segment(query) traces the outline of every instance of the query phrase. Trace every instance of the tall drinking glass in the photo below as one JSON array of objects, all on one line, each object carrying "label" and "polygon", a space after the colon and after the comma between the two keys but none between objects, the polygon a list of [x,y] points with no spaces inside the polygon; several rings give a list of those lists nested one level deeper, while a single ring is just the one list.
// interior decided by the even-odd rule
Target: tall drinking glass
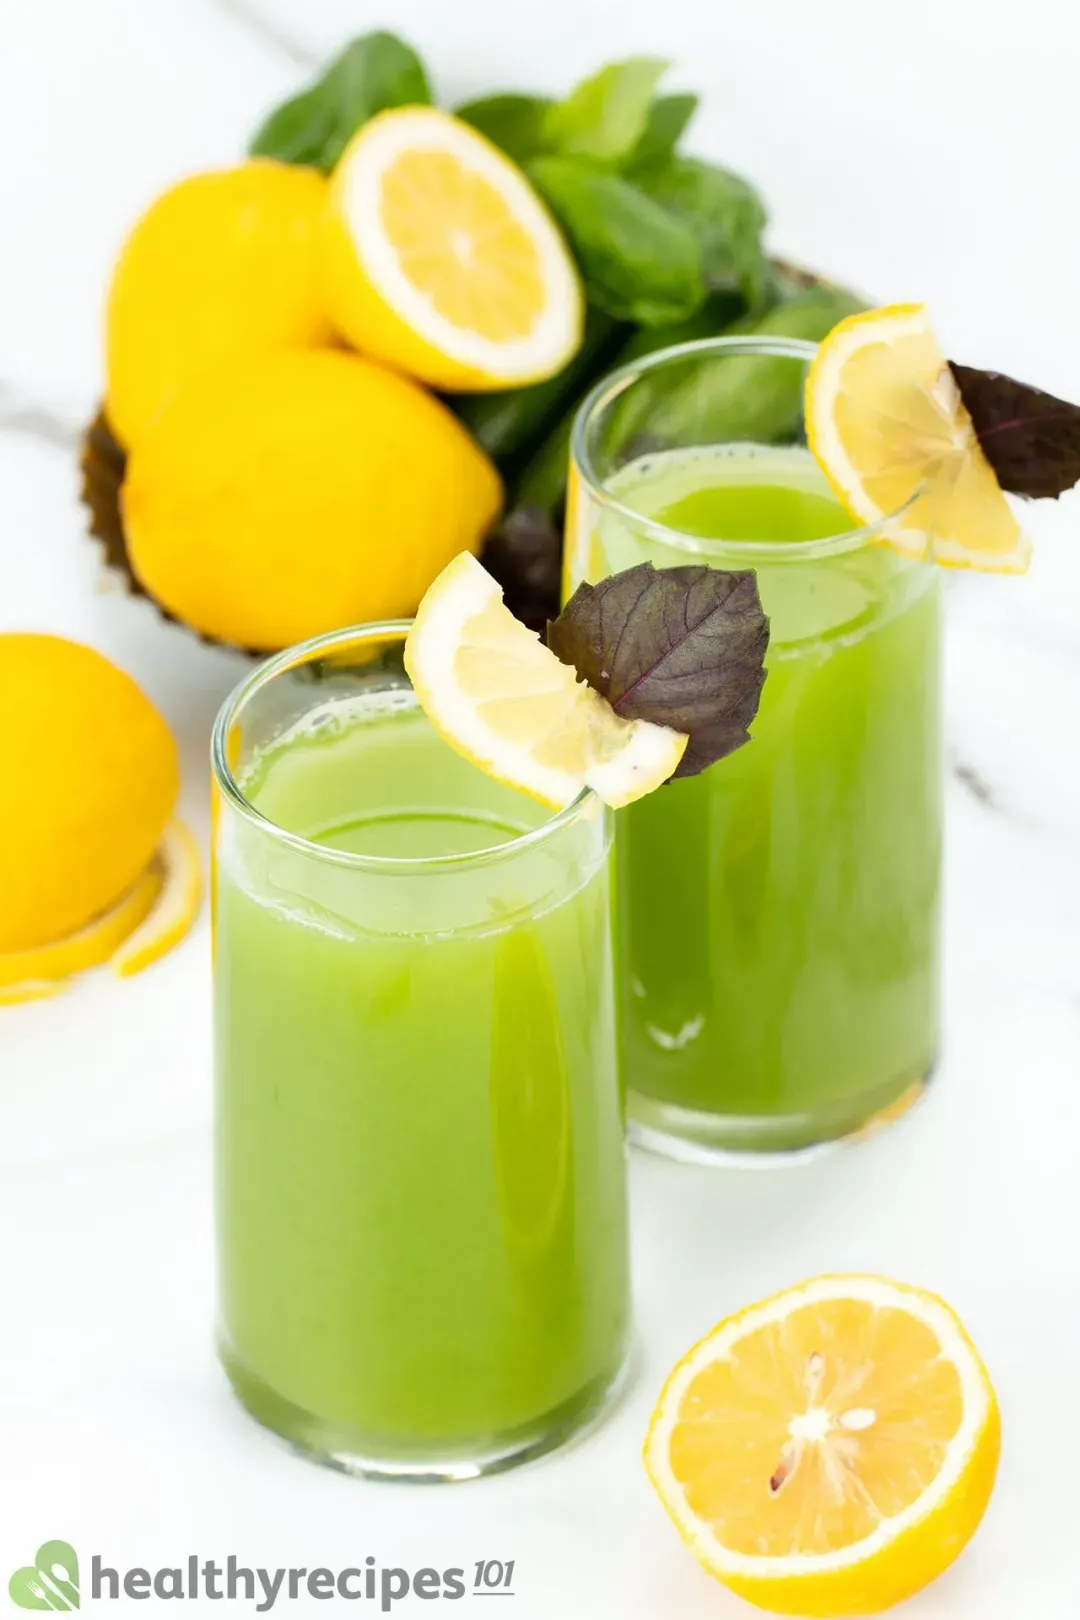
[{"label": "tall drinking glass", "polygon": [[442,1479],[474,1476],[549,1449],[600,1411],[624,1364],[629,1314],[622,1108],[617,1080],[609,890],[610,816],[590,793],[554,816],[464,762],[427,724],[401,663],[406,625],[389,624],[331,635],[284,653],[255,672],[224,706],[213,735],[217,1156],[221,1356],[239,1398],[260,1421],[321,1459],[358,1473]]},{"label": "tall drinking glass", "polygon": [[813,346],[789,340],[737,338],[681,346],[619,371],[599,385],[581,409],[573,440],[566,590],[642,562],[755,570],[771,630],[766,683],[750,744],[695,778],[674,782],[620,815],[617,836],[621,1040],[635,1139],[679,1157],[700,1160],[791,1154],[855,1134],[900,1112],[919,1095],[933,1067],[938,1037],[938,944],[942,801],[939,672],[940,602],[937,569],[883,544],[889,525],[854,531],[806,446],[801,397]]}]

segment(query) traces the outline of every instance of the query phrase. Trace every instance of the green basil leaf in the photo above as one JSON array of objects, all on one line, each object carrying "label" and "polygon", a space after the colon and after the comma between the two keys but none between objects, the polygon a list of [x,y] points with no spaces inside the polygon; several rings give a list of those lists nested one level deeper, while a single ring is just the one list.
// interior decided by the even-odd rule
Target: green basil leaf
[{"label": "green basil leaf", "polygon": [[617,164],[634,150],[646,130],[656,84],[669,65],[663,59],[640,57],[609,64],[578,85],[564,100],[549,108],[544,127],[545,146],[559,154],[583,157],[601,163]]},{"label": "green basil leaf", "polygon": [[722,167],[692,158],[675,157],[635,172],[635,180],[645,193],[692,225],[700,242],[705,278],[710,290],[738,288],[752,305],[758,302],[767,284],[768,268],[761,240],[767,216],[757,191],[741,177]]},{"label": "green basil leaf", "polygon": [[269,115],[249,145],[249,155],[272,158],[285,163],[323,167],[322,155],[333,135],[335,123],[334,109],[319,87],[301,94],[282,104]]},{"label": "green basil leaf", "polygon": [[495,392],[444,396],[451,408],[502,471],[507,472],[516,461],[526,458],[551,424],[571,400],[577,401],[599,376],[609,369],[611,357],[620,346],[626,330],[595,306],[587,307],[582,345],[561,371],[541,382]]},{"label": "green basil leaf", "polygon": [[508,93],[473,101],[455,109],[456,115],[486,136],[515,162],[523,166],[544,149],[543,131],[548,113],[554,104],[550,98]]},{"label": "green basil leaf", "polygon": [[[677,376],[649,375],[614,405],[609,427],[614,443],[634,444],[638,452],[674,444],[734,442],[789,443],[799,437],[803,415],[804,361],[779,355],[764,356],[736,353],[686,363]],[[838,321],[862,306],[856,297],[840,288],[812,288],[740,328],[748,334],[792,337],[820,342]]]},{"label": "green basil leaf", "polygon": [[565,158],[545,157],[535,160],[527,171],[566,232],[582,272],[589,300],[616,318],[651,325],[683,319],[700,307],[706,293],[699,242],[693,227],[624,179]]},{"label": "green basil leaf", "polygon": [[249,153],[291,163],[310,165],[330,173],[351,136],[376,113],[389,107],[431,103],[431,92],[423,64],[413,49],[391,33],[379,31],[354,39],[310,88],[280,105],[266,119],[250,143]]},{"label": "green basil leaf", "polygon": [[672,155],[698,107],[700,98],[694,94],[680,93],[655,98],[649,110],[644,130],[636,146],[630,154],[627,163],[630,168],[668,158]]}]

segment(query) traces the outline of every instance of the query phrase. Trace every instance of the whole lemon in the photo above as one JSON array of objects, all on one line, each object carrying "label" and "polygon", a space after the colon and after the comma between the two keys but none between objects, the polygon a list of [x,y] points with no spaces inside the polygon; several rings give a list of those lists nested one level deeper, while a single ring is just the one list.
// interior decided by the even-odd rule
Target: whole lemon
[{"label": "whole lemon", "polygon": [[316,239],[328,183],[313,169],[257,159],[228,170],[195,174],[164,192],[135,225],[122,250],[112,278],[106,313],[107,418],[120,443],[129,448],[136,444],[175,391],[190,378],[234,357],[327,342],[330,336],[316,287]]},{"label": "whole lemon", "polygon": [[119,899],[147,867],[174,808],[180,782],[176,744],[163,718],[132,679],[92,648],[48,634],[4,633],[0,635],[0,734],[3,740],[0,785],[0,953],[46,945],[76,931]]},{"label": "whole lemon", "polygon": [[423,388],[373,362],[342,351],[296,351],[244,361],[195,379],[176,396],[129,459],[121,501],[129,559],[137,579],[162,606],[200,633],[247,648],[269,651],[353,623],[411,615],[431,581],[458,551],[476,550],[500,507],[501,485],[493,466],[454,416]]}]

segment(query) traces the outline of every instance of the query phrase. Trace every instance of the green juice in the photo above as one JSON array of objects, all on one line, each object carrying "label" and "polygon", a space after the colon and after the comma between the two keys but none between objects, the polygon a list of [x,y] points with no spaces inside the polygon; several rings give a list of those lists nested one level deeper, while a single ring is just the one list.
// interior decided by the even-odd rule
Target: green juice
[{"label": "green juice", "polygon": [[915,1096],[931,1068],[936,1050],[941,822],[941,747],[939,731],[939,593],[936,571],[873,543],[828,543],[852,527],[806,450],[736,445],[644,456],[615,472],[607,487],[622,506],[664,528],[650,530],[614,508],[592,512],[581,495],[569,553],[592,580],[648,559],[660,567],[705,561],[725,568],[754,567],[771,630],[766,683],[750,744],[695,778],[673,783],[619,815],[617,837],[622,1046],[633,1117],[639,1137],[691,1157],[799,1149],[852,1133]]},{"label": "green juice", "polygon": [[610,823],[596,804],[542,829],[549,813],[465,763],[432,730],[407,690],[324,708],[257,755],[238,783],[261,817],[308,842],[287,842],[225,804],[218,818],[216,889],[218,1163],[223,1359],[240,1396],[261,1420],[318,1454],[362,1471],[458,1477],[553,1444],[599,1405],[624,1361],[629,1307],[621,1104],[616,1074],[608,858]]}]

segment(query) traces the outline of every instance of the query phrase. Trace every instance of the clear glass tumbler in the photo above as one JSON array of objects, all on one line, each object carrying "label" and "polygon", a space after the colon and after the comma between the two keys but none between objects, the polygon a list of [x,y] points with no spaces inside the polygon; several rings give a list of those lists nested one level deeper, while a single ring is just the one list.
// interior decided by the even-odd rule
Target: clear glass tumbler
[{"label": "clear glass tumbler", "polygon": [[391,623],[331,635],[286,652],[258,669],[227,702],[214,729],[214,910],[221,1357],[238,1396],[258,1420],[322,1460],[362,1474],[454,1480],[506,1466],[553,1447],[600,1412],[618,1380],[626,1355],[629,1315],[623,1114],[617,1078],[609,881],[611,816],[590,793],[556,816],[491,780],[452,751],[426,723],[401,663],[406,625]]},{"label": "clear glass tumbler", "polygon": [[647,560],[659,567],[699,564],[755,572],[771,629],[765,689],[750,744],[697,777],[673,783],[619,815],[617,839],[621,1043],[633,1136],[643,1144],[682,1158],[708,1161],[806,1152],[895,1116],[921,1093],[933,1066],[938,1039],[939,913],[942,808],[939,585],[937,569],[884,544],[892,523],[854,531],[806,446],[801,397],[813,346],[785,339],[731,338],[666,350],[607,378],[583,405],[573,439],[565,590]]}]

